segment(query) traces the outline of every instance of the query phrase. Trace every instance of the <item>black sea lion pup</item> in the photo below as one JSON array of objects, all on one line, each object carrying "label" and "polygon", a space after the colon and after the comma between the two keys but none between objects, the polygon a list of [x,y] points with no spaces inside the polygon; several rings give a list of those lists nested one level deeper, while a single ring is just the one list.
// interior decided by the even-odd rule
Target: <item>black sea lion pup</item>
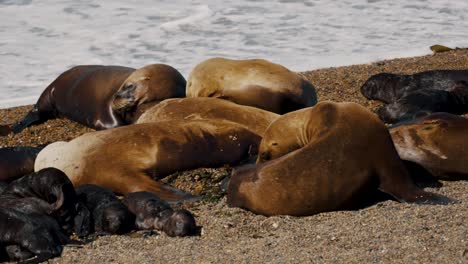
[{"label": "black sea lion pup", "polygon": [[398,122],[407,119],[411,119],[419,112],[431,113],[436,112],[444,112],[456,114],[462,114],[468,112],[468,84],[465,82],[457,82],[453,87],[453,88],[447,91],[430,89],[431,90],[418,90],[402,97],[395,102],[382,107],[376,112],[384,122],[391,123]]},{"label": "black sea lion pup", "polygon": [[91,184],[85,184],[76,188],[76,192],[80,197],[84,197],[85,204],[91,213],[93,231],[99,235],[106,234],[123,234],[131,231],[134,224],[134,217],[125,205],[110,190]]},{"label": "black sea lion pup", "polygon": [[360,105],[353,103],[341,103],[321,102],[314,107],[296,111],[284,115],[271,124],[262,140],[260,148],[261,158],[256,165],[249,165],[234,170],[228,186],[227,197],[228,205],[244,208],[263,215],[294,215],[299,216],[310,215],[326,211],[349,209],[361,205],[371,198],[369,194],[379,190],[390,195],[402,202],[435,203],[448,203],[450,199],[431,193],[425,192],[414,184],[395,150],[386,127],[375,115]]},{"label": "black sea lion pup", "polygon": [[73,224],[73,219],[76,213],[76,204],[77,200],[75,191],[73,185],[66,175],[60,170],[53,168],[46,168],[37,172],[26,175],[10,183],[8,187],[4,190],[3,195],[12,195],[18,197],[34,197],[42,199],[51,205],[54,211],[52,215],[66,231],[71,231]]},{"label": "black sea lion pup", "polygon": [[139,69],[117,66],[89,65],[76,66],[64,72],[46,88],[32,109],[23,120],[13,126],[13,132],[18,133],[30,125],[38,124],[57,117],[65,117],[92,128],[100,130],[130,124],[147,105],[169,98],[185,96],[185,89],[186,81],[178,71],[169,65],[159,64],[151,64]]},{"label": "black sea lion pup", "polygon": [[362,94],[368,99],[381,101],[385,103],[391,103],[412,92],[422,89],[445,90],[443,91],[451,90],[456,83],[461,81],[468,82],[468,70],[433,70],[418,73],[411,75],[405,75],[386,73],[381,73],[371,76],[360,89]]},{"label": "black sea lion pup", "polygon": [[281,114],[302,108],[312,106],[317,103],[317,97],[314,86],[308,81],[304,79],[299,75],[280,65],[262,59],[240,60],[233,60],[222,58],[212,58],[200,63],[192,70],[188,79],[186,92],[188,97],[215,97],[232,101],[239,104],[253,106],[273,112]]},{"label": "black sea lion pup", "polygon": [[396,124],[389,129],[393,141],[401,159],[417,163],[439,178],[456,180],[457,179],[468,179],[468,144],[467,140],[468,130],[468,118],[446,113],[434,113],[426,116]]},{"label": "black sea lion pup", "polygon": [[116,193],[124,195],[131,192],[146,191],[152,192],[168,202],[175,202],[199,199],[197,197],[157,181],[162,178],[174,172],[205,167],[218,167],[226,164],[235,165],[247,159],[256,154],[260,137],[251,131],[238,124],[222,120],[173,120],[161,122],[138,124],[101,131],[87,133],[69,142],[56,142],[49,145],[39,153],[35,163],[36,170],[46,167],[55,167],[64,171],[76,187],[85,184],[95,184],[109,189]]},{"label": "black sea lion pup", "polygon": [[133,214],[136,215],[136,219],[135,223],[137,228],[141,230],[150,229],[155,229],[163,231],[170,236],[184,236],[193,235],[196,230],[195,220],[192,214],[186,210],[173,210],[168,203],[162,200],[153,193],[147,192],[137,192],[133,193],[130,193],[125,196],[123,200],[124,203]]},{"label": "black sea lion pup", "polygon": [[41,262],[61,254],[64,244],[68,243],[69,239],[62,233],[60,228],[54,220],[47,216],[39,214],[25,214],[13,209],[5,208],[0,207],[0,244],[6,246],[8,254],[24,259],[14,259],[17,260],[24,260],[34,255],[38,257],[33,262]]},{"label": "black sea lion pup", "polygon": [[9,182],[21,177],[29,173],[34,172],[34,164],[36,157],[39,152],[43,147],[5,147],[0,149],[0,181],[4,181]]}]

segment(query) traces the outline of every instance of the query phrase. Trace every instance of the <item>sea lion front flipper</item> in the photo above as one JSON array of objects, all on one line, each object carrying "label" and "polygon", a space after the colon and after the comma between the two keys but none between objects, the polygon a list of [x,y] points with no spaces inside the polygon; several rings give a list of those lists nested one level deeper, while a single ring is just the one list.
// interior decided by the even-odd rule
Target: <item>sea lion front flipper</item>
[{"label": "sea lion front flipper", "polygon": [[9,134],[11,131],[12,133],[12,130],[11,125],[0,125],[0,136],[5,136]]},{"label": "sea lion front flipper", "polygon": [[26,128],[34,124],[40,124],[45,122],[49,119],[45,118],[42,118],[41,114],[36,105],[35,105],[31,111],[20,121],[13,125],[12,130],[15,134],[19,133]]}]

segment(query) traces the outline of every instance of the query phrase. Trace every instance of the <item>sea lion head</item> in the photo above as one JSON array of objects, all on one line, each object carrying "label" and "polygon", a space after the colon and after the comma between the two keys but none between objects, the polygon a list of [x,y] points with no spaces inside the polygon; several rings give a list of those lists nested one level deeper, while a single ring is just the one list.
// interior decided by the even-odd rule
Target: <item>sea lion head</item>
[{"label": "sea lion head", "polygon": [[166,234],[172,237],[177,236],[189,236],[195,234],[196,229],[196,225],[195,220],[193,216],[189,211],[184,209],[179,209],[181,210],[176,210],[171,213],[164,222],[162,229]]},{"label": "sea lion head", "polygon": [[160,101],[170,98],[185,97],[185,91],[186,81],[182,75],[174,68],[168,65],[162,64],[151,64],[139,69],[135,71],[123,82],[121,86],[115,94],[112,103],[112,109],[123,116],[126,112],[134,112],[139,105],[151,102]]},{"label": "sea lion head", "polygon": [[123,234],[128,232],[132,229],[134,221],[133,217],[126,207],[125,209],[123,205],[119,206],[110,206],[105,208],[103,212],[102,225],[104,233],[115,234]]},{"label": "sea lion head", "polygon": [[398,99],[394,92],[395,87],[399,85],[401,80],[401,76],[396,74],[386,73],[380,73],[370,77],[360,88],[361,93],[368,99],[372,99],[380,100],[386,103],[389,103],[394,100]]}]

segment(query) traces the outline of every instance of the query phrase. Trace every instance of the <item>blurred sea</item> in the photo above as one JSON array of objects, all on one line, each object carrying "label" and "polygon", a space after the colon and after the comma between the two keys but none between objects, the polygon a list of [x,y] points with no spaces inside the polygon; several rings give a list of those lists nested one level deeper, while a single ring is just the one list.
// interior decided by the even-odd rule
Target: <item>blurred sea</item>
[{"label": "blurred sea", "polygon": [[413,1],[399,0],[304,0],[278,0],[274,1],[250,0],[201,1],[163,0],[115,0],[111,1],[79,0],[0,0],[0,107],[4,107],[34,103],[44,88],[62,72],[73,65],[89,64],[123,65],[137,68],[152,63],[167,63],[178,69],[186,76],[197,63],[210,57],[219,56],[239,59],[244,58],[264,58],[298,71],[310,70],[318,68],[363,63],[384,59],[430,54],[429,45],[440,44],[455,47],[467,47],[468,11],[468,1],[418,0]]}]

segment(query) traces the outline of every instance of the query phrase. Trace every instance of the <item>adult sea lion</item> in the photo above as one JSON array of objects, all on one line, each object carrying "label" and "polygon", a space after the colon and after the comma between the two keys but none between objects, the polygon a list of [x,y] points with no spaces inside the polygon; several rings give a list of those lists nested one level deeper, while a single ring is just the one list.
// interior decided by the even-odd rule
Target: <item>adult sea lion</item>
[{"label": "adult sea lion", "polygon": [[221,120],[193,120],[187,121],[174,120],[154,123],[138,124],[102,131],[87,133],[69,142],[57,142],[49,145],[39,153],[35,165],[36,170],[46,167],[55,167],[65,172],[75,186],[86,184],[94,184],[111,189],[114,193],[125,194],[132,192],[143,191],[153,192],[163,199],[169,201],[176,201],[195,198],[193,196],[171,187],[160,183],[154,180],[175,172],[203,167],[214,167],[226,164],[234,165],[256,153],[260,137],[247,129],[235,123]]},{"label": "adult sea lion", "polygon": [[89,127],[101,130],[129,124],[141,113],[142,109],[153,103],[172,97],[184,97],[186,81],[178,71],[170,66],[162,64],[151,64],[139,69],[118,66],[86,65],[75,66],[61,74],[46,88],[33,108],[22,121],[13,126],[13,132],[18,133],[30,125],[38,124],[57,117],[66,117]]},{"label": "adult sea lion", "polygon": [[394,197],[400,202],[448,202],[445,198],[419,189],[411,180],[392,143],[391,138],[384,124],[374,114],[356,103],[340,103],[322,102],[313,107],[285,114],[269,126],[261,143],[260,151],[262,158],[257,165],[250,165],[234,170],[229,183],[227,198],[228,205],[244,208],[263,215],[288,215],[303,216],[328,211],[352,208],[368,199],[371,193],[377,189]]},{"label": "adult sea lion", "polygon": [[390,104],[385,105],[377,110],[380,119],[387,123],[392,123],[401,121],[405,119],[412,119],[419,112],[431,113],[436,112],[444,112],[456,114],[462,114],[468,112],[468,84],[465,82],[457,82],[454,88],[448,91],[431,89],[428,90],[424,89],[409,93],[396,101]]},{"label": "adult sea lion", "polygon": [[381,73],[371,76],[360,89],[361,93],[368,99],[381,101],[385,103],[391,103],[412,92],[423,89],[441,90],[445,91],[450,90],[459,82],[468,82],[468,70],[434,70],[417,73],[412,75],[407,75],[387,73]]},{"label": "adult sea lion", "polygon": [[466,141],[468,133],[468,119],[463,117],[447,113],[434,113],[429,115],[397,124],[393,126],[389,130],[396,149],[401,159],[414,162],[424,167],[437,177],[447,179],[468,179],[468,142]]},{"label": "adult sea lion", "polygon": [[147,192],[136,192],[125,195],[123,202],[134,215],[136,216],[135,223],[136,228],[140,230],[153,229],[163,231],[170,236],[187,236],[195,234],[196,228],[195,220],[192,214],[187,210],[183,209],[177,210],[173,210],[168,203],[162,200],[153,193]]},{"label": "adult sea lion", "polygon": [[131,231],[134,224],[134,216],[122,202],[115,195],[112,191],[92,184],[87,184],[76,187],[77,194],[82,198],[85,204],[91,213],[91,225],[92,229],[90,231],[99,234],[123,234]]},{"label": "adult sea lion", "polygon": [[27,174],[34,172],[34,165],[35,159],[40,150],[42,150],[42,147],[27,147],[19,146],[17,147],[8,147],[0,148],[0,181],[10,182]]},{"label": "adult sea lion", "polygon": [[153,106],[144,112],[135,123],[145,123],[170,120],[185,120],[208,119],[221,119],[234,122],[244,126],[262,137],[266,129],[271,123],[279,117],[279,115],[265,110],[253,107],[237,104],[229,101],[216,98],[202,97],[192,97],[194,98],[167,99],[158,104]]},{"label": "adult sea lion", "polygon": [[200,63],[193,69],[188,78],[186,91],[187,97],[215,97],[232,101],[239,104],[252,106],[256,107],[280,114],[315,105],[317,101],[315,89],[311,83],[295,73],[280,65],[262,59],[242,60],[233,60],[222,58],[212,58]]}]

